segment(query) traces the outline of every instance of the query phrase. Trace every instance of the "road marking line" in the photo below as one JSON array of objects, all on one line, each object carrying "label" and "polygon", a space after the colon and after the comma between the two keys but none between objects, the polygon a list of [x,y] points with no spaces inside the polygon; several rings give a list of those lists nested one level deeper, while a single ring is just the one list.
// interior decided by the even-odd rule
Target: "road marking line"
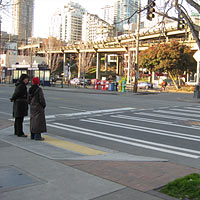
[{"label": "road marking line", "polygon": [[8,101],[10,99],[8,98],[0,98],[0,100],[3,100]]},{"label": "road marking line", "polygon": [[171,115],[165,115],[159,114],[149,113],[145,113],[141,112],[139,113],[135,113],[133,114],[140,115],[150,116],[153,117],[151,116],[161,118],[173,119],[185,121],[200,121],[199,119],[189,118],[180,117]]},{"label": "road marking line", "polygon": [[159,107],[159,109],[169,109],[171,107]]},{"label": "road marking line", "polygon": [[108,153],[106,152],[105,152],[91,148],[81,145],[70,142],[65,140],[61,140],[56,138],[44,135],[42,136],[45,138],[44,142],[50,144],[54,146],[60,147],[64,149],[71,150],[69,151],[77,152],[82,154],[91,155],[104,155]]},{"label": "road marking line", "polygon": [[55,116],[70,116],[85,115],[97,114],[106,113],[115,112],[122,111],[126,111],[133,110],[136,108],[116,108],[118,109],[113,109],[101,110],[89,111],[76,113],[66,114],[59,114]]},{"label": "road marking line", "polygon": [[13,116],[9,113],[8,113],[0,111],[1,114],[6,114],[4,115]]},{"label": "road marking line", "polygon": [[195,113],[199,113],[200,111],[189,110],[183,109],[170,109],[173,111],[179,111],[184,112]]},{"label": "road marking line", "polygon": [[[136,108],[132,108],[128,107],[129,108],[119,108],[115,109],[99,110],[91,111],[81,112],[73,113],[63,114],[47,115],[44,117],[47,119],[54,119],[60,117],[68,117],[81,116],[88,115],[97,114],[101,114],[106,113],[111,114],[119,112],[126,111],[134,110]],[[25,121],[30,120],[30,119],[31,118],[27,117],[23,120]]]},{"label": "road marking line", "polygon": [[126,129],[135,130],[143,132],[146,132],[158,135],[162,135],[170,137],[174,137],[188,140],[197,141],[199,142],[200,140],[200,136],[190,135],[189,135],[182,133],[175,132],[169,131],[158,129],[151,128],[139,126],[133,125],[128,124],[120,123],[109,121],[94,119],[88,118],[90,119],[82,119],[81,121],[93,123],[100,124],[104,125],[117,127]]},{"label": "road marking line", "polygon": [[69,107],[64,107],[60,106],[59,108],[64,109],[74,110],[79,111],[86,111],[88,110],[77,109]]},{"label": "road marking line", "polygon": [[79,130],[82,130],[94,133],[103,134],[109,136],[115,137],[123,139],[125,139],[129,140],[143,143],[147,144],[151,144],[157,146],[165,147],[183,151],[195,153],[200,154],[200,151],[193,150],[184,148],[176,147],[169,145],[159,143],[151,142],[139,139],[131,138],[126,136],[116,135],[100,131],[96,131],[91,129],[88,129],[80,127],[70,125],[59,123],[54,123],[54,124],[62,126],[71,128]]},{"label": "road marking line", "polygon": [[159,110],[155,110],[154,112],[159,113],[171,114],[178,115],[191,116],[196,117],[200,117],[200,115],[195,114],[183,113],[182,111],[182,113],[170,111]]},{"label": "road marking line", "polygon": [[183,108],[195,110],[199,110],[198,113],[200,110],[200,108],[194,107],[185,107]]},{"label": "road marking line", "polygon": [[200,127],[188,126],[181,125],[179,124],[175,124],[172,122],[168,122],[164,121],[156,120],[145,118],[135,117],[131,116],[119,115],[112,115],[110,116],[114,118],[125,119],[131,120],[142,121],[152,123],[154,123],[166,125],[179,127],[191,129],[200,130]]},{"label": "road marking line", "polygon": [[[113,141],[130,145],[144,148],[158,151],[168,153],[174,154],[197,159],[200,158],[199,156],[191,154],[175,151],[168,149],[160,148],[147,145],[146,144],[152,144],[152,145],[164,147],[189,152],[200,154],[200,152],[198,151],[193,150],[189,149],[181,148],[163,144],[150,142],[142,140],[135,139],[123,136],[116,135],[107,133],[106,132],[96,131],[79,127],[58,123],[53,123],[55,124],[47,124],[48,126],[59,129],[66,130],[72,132],[78,133],[80,134],[87,135],[99,138]],[[139,142],[143,143],[145,144],[136,143],[137,142]],[[136,141],[136,142],[130,142],[131,141]],[[131,140],[130,141],[126,141],[129,140]],[[121,139],[116,139],[119,138]]]}]

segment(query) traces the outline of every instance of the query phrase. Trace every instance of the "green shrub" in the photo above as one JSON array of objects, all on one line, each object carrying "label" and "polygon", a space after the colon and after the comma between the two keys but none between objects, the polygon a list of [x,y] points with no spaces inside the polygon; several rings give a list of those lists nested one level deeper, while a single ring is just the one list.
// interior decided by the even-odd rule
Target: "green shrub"
[{"label": "green shrub", "polygon": [[192,200],[200,200],[200,174],[192,173],[194,174],[191,174],[182,178],[177,179],[172,182],[168,183],[165,187],[160,190],[160,192],[164,193],[170,196],[180,199],[182,199],[186,198]]}]

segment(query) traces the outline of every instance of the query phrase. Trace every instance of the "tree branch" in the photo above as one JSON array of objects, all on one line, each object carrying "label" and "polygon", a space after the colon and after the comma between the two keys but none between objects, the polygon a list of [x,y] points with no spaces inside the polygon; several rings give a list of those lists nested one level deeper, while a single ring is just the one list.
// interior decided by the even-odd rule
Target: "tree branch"
[{"label": "tree branch", "polygon": [[192,22],[187,14],[183,11],[179,5],[179,4],[175,6],[176,10],[181,14],[186,21],[189,26],[193,36],[197,43],[198,47],[199,51],[200,49],[200,41],[198,33],[195,29],[193,22]]},{"label": "tree branch", "polygon": [[196,9],[199,13],[200,15],[200,4],[196,3],[194,0],[186,0],[186,2]]}]

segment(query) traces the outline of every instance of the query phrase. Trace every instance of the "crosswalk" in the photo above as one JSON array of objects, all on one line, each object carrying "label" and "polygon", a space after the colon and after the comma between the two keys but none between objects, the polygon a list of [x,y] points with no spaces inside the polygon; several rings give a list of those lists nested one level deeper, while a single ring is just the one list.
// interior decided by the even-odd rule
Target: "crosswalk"
[{"label": "crosswalk", "polygon": [[94,139],[122,144],[159,152],[196,159],[200,159],[200,106],[197,105],[193,106],[189,105],[184,107],[167,107],[150,109],[146,109],[139,110],[135,108],[126,108],[119,110],[112,109],[112,113],[106,112],[106,115],[96,115],[103,112],[91,112],[91,116],[88,112],[86,117],[74,119],[58,120],[48,122],[48,127],[59,130],[67,137],[71,133],[75,134],[77,139],[80,135],[82,137],[91,137]]}]

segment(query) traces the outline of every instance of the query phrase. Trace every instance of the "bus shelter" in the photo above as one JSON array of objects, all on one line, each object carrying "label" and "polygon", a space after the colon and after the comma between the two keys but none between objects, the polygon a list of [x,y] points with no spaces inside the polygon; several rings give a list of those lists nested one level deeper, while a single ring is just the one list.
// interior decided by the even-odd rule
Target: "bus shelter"
[{"label": "bus shelter", "polygon": [[10,76],[9,79],[12,83],[16,83],[19,78],[20,78],[21,74],[27,74],[29,77],[31,82],[33,77],[38,77],[40,80],[40,84],[43,86],[50,86],[50,68],[49,70],[48,65],[39,65],[36,67],[32,67],[29,65],[12,65],[12,67],[10,68],[8,68],[8,76]]}]

